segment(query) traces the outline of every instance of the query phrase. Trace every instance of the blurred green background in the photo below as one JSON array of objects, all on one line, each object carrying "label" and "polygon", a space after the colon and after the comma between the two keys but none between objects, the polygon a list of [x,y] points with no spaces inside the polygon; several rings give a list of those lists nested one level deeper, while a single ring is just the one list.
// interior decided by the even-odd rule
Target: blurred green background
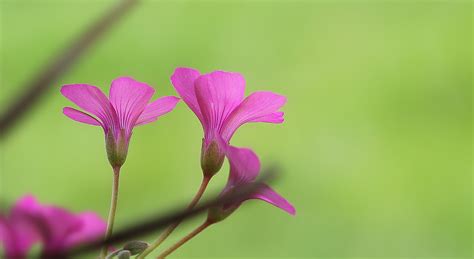
[{"label": "blurred green background", "polygon": [[[36,194],[42,202],[60,204],[76,211],[93,210],[106,217],[112,174],[106,157],[101,129],[72,121],[62,114],[61,108],[72,104],[59,94],[60,85],[68,83],[89,83],[100,87],[107,92],[111,80],[126,74],[151,85],[157,90],[155,97],[176,94],[168,79],[176,66],[190,66],[206,72],[218,69],[241,72],[247,79],[247,93],[258,90],[269,90],[286,95],[289,101],[284,108],[286,121],[283,125],[253,124],[243,126],[232,141],[234,145],[251,147],[260,155],[263,165],[279,164],[282,169],[281,177],[272,185],[297,207],[297,217],[292,217],[262,202],[250,201],[224,222],[210,228],[175,253],[174,257],[292,257],[472,257],[473,198],[472,193],[472,1],[157,1],[145,0],[139,5],[78,62],[53,88],[1,144],[0,193],[2,200],[12,201],[26,193]],[[172,208],[191,199],[201,180],[199,161],[202,132],[199,122],[183,102],[175,110],[155,123],[136,128],[122,175],[117,227],[125,226],[155,212]],[[1,88],[0,105],[1,111],[22,91],[19,87],[26,82],[77,34],[100,16],[115,1],[47,1],[1,0]],[[212,182],[208,194],[219,191],[227,179],[227,165]],[[166,246],[189,231],[203,219],[198,219],[183,225]],[[151,241],[155,235],[143,238]]]}]

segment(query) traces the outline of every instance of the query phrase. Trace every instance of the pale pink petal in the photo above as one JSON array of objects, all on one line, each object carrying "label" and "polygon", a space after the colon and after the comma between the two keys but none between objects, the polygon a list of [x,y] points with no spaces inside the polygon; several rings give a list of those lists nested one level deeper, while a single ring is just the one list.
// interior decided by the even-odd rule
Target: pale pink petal
[{"label": "pale pink petal", "polygon": [[259,199],[269,203],[287,212],[292,215],[295,215],[296,213],[294,206],[268,186],[267,185],[263,185],[259,191],[251,197],[254,199]]},{"label": "pale pink petal", "polygon": [[195,81],[200,75],[200,71],[190,68],[185,68],[181,67],[176,69],[171,77],[171,81],[175,89],[183,100],[188,106],[196,115],[201,122],[203,122],[201,111],[198,102],[196,98],[195,87]]},{"label": "pale pink petal", "polygon": [[151,103],[148,104],[145,109],[141,114],[138,120],[137,119],[136,125],[142,125],[155,121],[161,116],[173,110],[180,99],[174,96],[167,96],[159,98]]},{"label": "pale pink petal", "polygon": [[128,135],[130,134],[136,122],[141,114],[144,110],[155,91],[153,88],[146,84],[135,80],[129,77],[120,77],[114,80],[113,80],[110,91],[110,101],[116,110],[118,115],[120,128],[125,129]]},{"label": "pale pink petal", "polygon": [[64,85],[61,89],[61,93],[67,98],[84,110],[96,116],[102,123],[105,127],[106,131],[109,129],[114,129],[117,125],[117,116],[115,111],[113,107],[107,98],[100,89],[94,86],[89,85],[85,84],[73,84],[71,85]]},{"label": "pale pink petal", "polygon": [[214,72],[201,76],[195,81],[196,95],[203,117],[205,133],[205,139],[213,139],[220,133],[223,123],[232,112],[242,101],[245,89],[245,79],[238,73],[219,71]]},{"label": "pale pink petal", "polygon": [[106,227],[106,222],[95,213],[91,212],[85,212],[75,216],[79,220],[79,224],[70,232],[64,240],[64,247],[68,248],[79,245],[83,243],[96,240],[101,238],[105,235]]},{"label": "pale pink petal", "polygon": [[68,117],[76,121],[87,124],[98,126],[102,126],[101,122],[100,122],[95,118],[88,114],[70,107],[66,107],[64,108],[63,109],[63,113]]},{"label": "pale pink petal", "polygon": [[228,146],[226,154],[229,160],[230,168],[228,183],[226,188],[230,188],[236,186],[252,182],[258,176],[260,169],[260,162],[258,157],[251,149],[245,148],[239,148],[231,146]]},{"label": "pale pink petal", "polygon": [[223,140],[229,141],[232,136],[237,129],[239,127],[243,124],[249,122],[262,122],[279,123],[283,122],[283,112],[277,112],[286,102],[286,97],[270,92],[262,92],[255,92],[245,98],[242,102],[231,114],[226,121],[222,131]]}]

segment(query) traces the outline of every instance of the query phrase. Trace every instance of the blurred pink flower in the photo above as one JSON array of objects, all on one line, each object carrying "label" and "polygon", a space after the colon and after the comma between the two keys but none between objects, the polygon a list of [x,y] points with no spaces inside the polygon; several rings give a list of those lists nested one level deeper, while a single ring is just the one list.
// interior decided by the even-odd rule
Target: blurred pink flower
[{"label": "blurred pink flower", "polygon": [[278,110],[286,103],[286,97],[270,92],[261,91],[255,92],[244,98],[245,86],[245,80],[241,74],[232,72],[217,71],[207,74],[201,75],[199,71],[191,68],[176,68],[170,80],[183,100],[196,115],[200,121],[204,130],[204,134],[201,163],[205,174],[212,175],[218,171],[222,165],[224,155],[224,151],[235,131],[243,124],[250,122],[282,123],[284,113]]},{"label": "blurred pink flower", "polygon": [[3,245],[6,258],[25,258],[33,245],[38,242],[42,244],[43,254],[46,255],[59,252],[85,242],[95,240],[103,237],[106,229],[106,223],[96,214],[92,212],[86,212],[75,214],[63,208],[47,205],[39,204],[33,196],[27,195],[17,201],[9,214],[0,213],[0,241]]},{"label": "blurred pink flower", "polygon": [[[230,171],[227,183],[222,193],[223,194],[230,192],[243,185],[251,183],[256,179],[260,171],[260,162],[258,157],[251,149],[228,146],[226,152],[230,165]],[[212,222],[216,222],[221,220],[228,216],[240,206],[243,201],[250,199],[259,199],[271,204],[283,210],[292,215],[296,215],[296,211],[292,204],[291,204],[267,185],[263,184],[255,194],[244,200],[232,204],[228,204],[219,209],[211,209],[209,216],[209,220]]]},{"label": "blurred pink flower", "polygon": [[107,98],[99,88],[85,84],[77,84],[65,85],[60,89],[63,95],[85,111],[85,112],[69,107],[63,109],[64,114],[75,121],[102,127],[106,136],[107,152],[112,166],[119,167],[123,164],[126,158],[129,143],[133,128],[136,126],[143,125],[157,120],[157,118],[173,110],[180,98],[169,96],[162,97],[150,103],[149,102],[155,91],[153,88],[144,83],[135,80],[129,77],[120,77],[112,81],[109,98]]}]

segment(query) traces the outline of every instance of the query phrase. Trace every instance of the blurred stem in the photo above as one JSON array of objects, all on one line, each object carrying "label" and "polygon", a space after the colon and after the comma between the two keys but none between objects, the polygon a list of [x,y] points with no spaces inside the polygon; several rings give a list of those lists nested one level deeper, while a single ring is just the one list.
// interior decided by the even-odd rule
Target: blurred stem
[{"label": "blurred stem", "polygon": [[[120,167],[114,167],[113,172],[113,183],[111,199],[109,213],[107,223],[107,228],[106,232],[105,239],[109,239],[111,236],[113,231],[113,227],[115,218],[117,204],[118,198],[119,183]],[[107,245],[103,247],[101,251],[100,258],[105,258],[107,254],[108,250],[108,246]]]},{"label": "blurred stem", "polygon": [[205,229],[212,224],[206,220],[203,224],[198,227],[183,238],[173,245],[166,250],[157,257],[158,259],[162,259],[164,258],[176,250],[188,241],[194,237]]},{"label": "blurred stem", "polygon": [[[163,243],[166,239],[176,228],[181,222],[182,221],[177,221],[177,222],[169,226],[152,244],[137,257],[137,259],[143,259],[155,249]],[[199,189],[190,203],[187,208],[187,210],[193,209],[197,203],[198,203],[206,189],[211,178],[212,177],[204,176]]]}]

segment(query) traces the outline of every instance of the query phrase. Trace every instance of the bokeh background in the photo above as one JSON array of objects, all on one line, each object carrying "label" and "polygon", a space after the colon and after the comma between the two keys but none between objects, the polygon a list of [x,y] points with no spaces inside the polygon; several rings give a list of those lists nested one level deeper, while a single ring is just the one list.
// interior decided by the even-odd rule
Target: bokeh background
[{"label": "bokeh background", "polygon": [[[262,202],[249,202],[227,220],[209,229],[175,253],[175,257],[221,258],[226,257],[391,257],[472,257],[472,197],[472,1],[161,1],[143,0],[54,85],[41,101],[1,143],[0,199],[11,202],[26,193],[34,193],[42,202],[60,204],[75,211],[94,210],[106,217],[112,176],[106,157],[101,129],[71,121],[61,113],[62,107],[71,103],[59,94],[60,85],[68,83],[89,83],[100,87],[107,92],[111,80],[122,75],[132,76],[153,86],[157,91],[155,96],[176,95],[168,79],[176,66],[190,66],[206,72],[218,69],[241,72],[247,79],[247,93],[258,90],[269,90],[286,95],[289,101],[284,108],[286,121],[283,125],[254,124],[242,126],[233,140],[233,145],[251,147],[260,155],[263,165],[279,164],[282,173],[273,186],[297,207],[297,216],[292,217]],[[123,169],[116,227],[120,228],[158,211],[163,211],[188,201],[194,194],[201,180],[199,161],[202,132],[198,121],[183,102],[175,110],[154,123],[135,129],[127,161]],[[106,11],[114,1],[1,0],[1,84],[0,107],[2,111],[22,91],[21,87],[78,34]],[[209,194],[219,191],[227,179],[227,165],[212,182]],[[183,225],[165,245],[170,244],[203,220],[197,219]],[[155,235],[142,238],[151,242]]]}]

